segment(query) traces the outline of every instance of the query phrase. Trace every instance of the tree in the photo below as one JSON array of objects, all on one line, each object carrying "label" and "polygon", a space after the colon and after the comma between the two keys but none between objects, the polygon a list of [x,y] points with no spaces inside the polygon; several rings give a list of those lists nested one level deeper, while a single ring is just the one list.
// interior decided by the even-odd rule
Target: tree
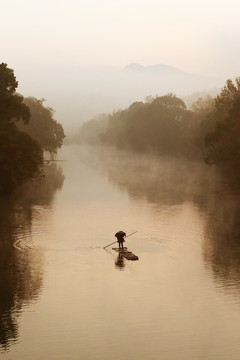
[{"label": "tree", "polygon": [[218,96],[216,97],[215,102],[216,109],[219,120],[224,119],[229,115],[229,113],[233,106],[235,102],[240,96],[240,77],[235,78],[235,83],[230,79],[227,80],[225,85]]},{"label": "tree", "polygon": [[210,164],[215,164],[223,168],[240,166],[240,77],[235,79],[235,84],[232,80],[228,79],[224,87],[216,98],[215,101],[215,110],[210,115],[211,122],[216,124],[208,133],[205,137],[206,154],[205,161]]},{"label": "tree", "polygon": [[162,153],[177,153],[181,148],[182,150],[184,135],[185,119],[189,113],[186,109],[185,103],[173,94],[167,94],[167,95],[150,99],[148,98],[146,103],[140,102],[136,102],[130,105],[128,109],[115,112],[109,117],[109,121],[107,131],[102,137],[105,143],[114,145],[120,148],[127,148],[139,151],[150,151]]},{"label": "tree", "polygon": [[223,120],[217,122],[216,129],[212,132],[207,135],[205,139],[207,150],[207,154],[206,159],[207,163],[211,164],[215,164],[221,167],[233,167],[237,170],[240,164],[240,96],[234,101],[228,116]]},{"label": "tree", "polygon": [[23,102],[23,97],[15,93],[15,91],[18,85],[12,69],[9,69],[5,63],[1,63],[0,66],[0,122],[13,120],[17,121],[21,120],[25,123],[29,122],[30,115],[30,111],[28,107]]},{"label": "tree", "polygon": [[106,131],[107,127],[108,121],[109,116],[105,114],[101,114],[97,116],[86,122],[82,124],[79,131],[72,139],[72,141],[79,143],[86,143],[94,145],[95,144],[99,144],[100,141],[101,143],[101,138],[102,134]]},{"label": "tree", "polygon": [[42,149],[39,146],[29,135],[19,131],[14,123],[7,123],[5,126],[1,125],[0,128],[0,193],[10,192],[27,180],[33,179],[43,161]]},{"label": "tree", "polygon": [[216,116],[215,99],[208,95],[207,96],[198,98],[195,102],[192,103],[191,108],[192,112],[191,113],[191,134],[195,139],[195,143],[202,155],[203,158],[205,149],[205,143],[204,139],[206,135],[214,130],[216,126]]},{"label": "tree", "polygon": [[200,118],[204,118],[205,115],[215,110],[215,102],[213,98],[209,95],[208,95],[203,98],[202,97],[198,98],[195,102],[192,103],[191,108],[195,113],[200,115]]},{"label": "tree", "polygon": [[159,104],[166,107],[170,109],[173,109],[181,115],[182,111],[186,109],[186,106],[183,100],[177,97],[173,93],[169,93],[169,94],[159,97],[155,98],[155,100],[151,103],[155,104]]},{"label": "tree", "polygon": [[6,63],[2,63],[0,66],[0,193],[12,192],[16,187],[20,185],[25,181],[33,178],[43,161],[42,151],[40,147],[30,136],[19,131],[16,126],[15,122],[21,120],[25,123],[29,121],[30,115],[30,110],[23,102],[23,97],[15,93],[18,84],[14,75],[13,70],[8,68]]},{"label": "tree", "polygon": [[44,151],[47,151],[52,154],[55,154],[60,147],[62,146],[65,135],[62,125],[57,122],[54,118],[54,111],[52,108],[44,106],[44,99],[37,99],[33,97],[29,97],[24,99],[25,105],[30,109],[31,115],[29,122],[26,125],[22,120],[18,125],[19,129],[29,134],[32,138],[36,140]]}]

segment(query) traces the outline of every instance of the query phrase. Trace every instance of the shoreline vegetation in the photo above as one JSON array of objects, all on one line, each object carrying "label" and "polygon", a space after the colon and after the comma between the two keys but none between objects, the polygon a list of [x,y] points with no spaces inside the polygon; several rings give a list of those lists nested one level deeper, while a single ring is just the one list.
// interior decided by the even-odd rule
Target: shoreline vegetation
[{"label": "shoreline vegetation", "polygon": [[29,181],[33,181],[37,175],[42,175],[45,153],[49,153],[52,158],[56,155],[58,149],[62,146],[65,135],[62,125],[57,122],[54,118],[54,112],[52,108],[44,107],[44,99],[39,100],[33,97],[29,97],[25,98],[16,92],[18,85],[13,69],[8,68],[7,63],[1,63],[0,66],[0,195],[10,194],[14,192],[22,185]]},{"label": "shoreline vegetation", "polygon": [[210,95],[197,99],[188,110],[183,100],[171,93],[163,96],[149,96],[145,98],[145,102],[135,102],[126,109],[115,111],[110,114],[102,114],[82,124],[78,133],[67,142],[75,143],[111,145],[119,149],[134,151],[140,153],[150,153],[162,155],[181,156],[191,159],[197,159],[211,165],[215,165],[225,172],[236,177],[238,166],[240,162],[240,76],[235,81],[228,79],[220,92],[215,98]]},{"label": "shoreline vegetation", "polygon": [[[215,165],[235,180],[240,178],[237,170],[240,162],[240,76],[233,81],[229,79],[216,98],[208,95],[193,102],[189,110],[184,101],[172,93],[161,96],[147,96],[144,102],[140,101],[134,102],[126,109],[114,111],[110,114],[102,114],[83,123],[78,133],[67,139],[67,143],[74,143],[94,145],[98,144],[116,147],[117,149],[149,154],[182,157],[199,160],[211,165]],[[54,109],[44,106],[45,99],[37,99],[33,97],[24,97],[16,92],[18,85],[14,72],[4,63],[0,63],[0,194],[12,193],[23,184],[29,181],[33,181],[42,172],[45,154],[53,160],[65,137],[63,126],[54,119]]]}]

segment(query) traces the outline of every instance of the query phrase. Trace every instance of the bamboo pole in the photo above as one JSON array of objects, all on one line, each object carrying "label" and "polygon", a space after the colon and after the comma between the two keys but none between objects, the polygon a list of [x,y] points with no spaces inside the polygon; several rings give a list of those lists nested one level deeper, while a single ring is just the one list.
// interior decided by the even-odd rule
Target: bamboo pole
[{"label": "bamboo pole", "polygon": [[[113,244],[117,242],[117,241],[112,242],[114,243],[109,244],[102,248],[104,248],[104,249]],[[138,231],[136,231],[130,234],[125,236],[125,238],[130,236],[136,233]]]}]

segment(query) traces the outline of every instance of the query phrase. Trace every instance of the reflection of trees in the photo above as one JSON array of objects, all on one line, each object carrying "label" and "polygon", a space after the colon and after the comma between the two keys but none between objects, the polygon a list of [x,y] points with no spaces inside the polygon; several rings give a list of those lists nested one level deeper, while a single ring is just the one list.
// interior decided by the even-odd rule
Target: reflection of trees
[{"label": "reflection of trees", "polygon": [[41,267],[38,266],[39,260],[36,253],[27,249],[23,251],[17,251],[13,246],[15,239],[15,235],[19,228],[22,228],[23,233],[31,228],[31,212],[29,208],[22,209],[13,201],[6,200],[1,202],[0,211],[0,265],[1,263],[0,272],[0,343],[5,350],[9,345],[10,340],[14,340],[18,337],[17,324],[17,317],[22,305],[37,296],[41,287],[42,277]]},{"label": "reflection of trees", "polygon": [[131,197],[139,199],[144,199],[151,203],[169,205],[192,200],[198,201],[213,191],[219,179],[215,168],[196,161],[190,161],[180,157],[159,157],[148,155],[140,155],[135,153],[120,151],[110,148],[96,148],[85,156],[85,161],[92,166],[96,167],[99,171],[103,171],[107,172],[109,181],[123,190],[128,192]]},{"label": "reflection of trees", "polygon": [[[17,340],[18,336],[18,325],[17,320],[22,307],[37,298],[41,290],[43,273],[42,268],[42,259],[40,251],[31,247],[28,243],[24,245],[27,235],[31,232],[32,216],[32,206],[38,203],[49,205],[52,201],[55,191],[61,188],[64,180],[61,170],[56,164],[52,164],[46,168],[45,175],[40,181],[25,185],[26,198],[23,194],[19,194],[14,198],[1,198],[0,205],[0,348],[7,350],[11,343]],[[20,238],[22,245],[21,249],[16,249],[14,245]]]},{"label": "reflection of trees", "polygon": [[43,205],[47,205],[51,203],[57,190],[61,190],[64,182],[64,176],[61,167],[56,164],[58,163],[49,161],[45,166],[43,172],[40,177],[31,182],[26,183],[22,188],[20,196],[24,197],[25,200],[30,202],[34,204]]},{"label": "reflection of trees", "polygon": [[226,194],[216,197],[210,207],[211,210],[205,233],[203,245],[203,256],[208,266],[210,266],[217,281],[221,281],[226,287],[235,286],[239,286],[240,266],[240,198]]},{"label": "reflection of trees", "polygon": [[[122,169],[118,166],[109,168],[108,171],[110,181],[126,189],[131,197],[144,199],[151,203],[169,204],[180,203],[189,200],[198,195],[201,195],[202,187],[201,189],[202,183],[200,177],[204,176],[198,164],[191,163],[189,164],[182,160],[161,158],[158,163],[155,159],[137,159],[137,161],[131,162],[127,162]],[[192,176],[188,176],[190,172]]]},{"label": "reflection of trees", "polygon": [[[217,280],[222,282],[227,286],[238,286],[240,291],[240,196],[236,194],[236,188],[239,194],[239,182],[233,182],[234,176],[231,183],[222,177],[222,174],[218,174],[215,169],[200,163],[179,158],[140,156],[121,152],[121,154],[115,152],[113,158],[105,153],[101,155],[105,170],[107,170],[109,181],[128,192],[131,197],[145,200],[153,204],[170,205],[187,201],[193,201],[204,213],[204,215],[208,214],[203,247],[204,258],[208,266],[210,266]],[[234,190],[234,195],[230,193]]]}]

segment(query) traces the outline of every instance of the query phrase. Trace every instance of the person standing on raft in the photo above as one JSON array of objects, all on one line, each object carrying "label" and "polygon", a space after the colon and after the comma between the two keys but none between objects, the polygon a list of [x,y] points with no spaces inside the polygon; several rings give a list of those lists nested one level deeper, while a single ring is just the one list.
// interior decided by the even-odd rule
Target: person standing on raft
[{"label": "person standing on raft", "polygon": [[119,249],[124,249],[123,244],[123,242],[125,242],[124,236],[125,238],[126,234],[124,231],[118,231],[115,235],[116,238],[117,236],[117,240],[119,244]]}]

